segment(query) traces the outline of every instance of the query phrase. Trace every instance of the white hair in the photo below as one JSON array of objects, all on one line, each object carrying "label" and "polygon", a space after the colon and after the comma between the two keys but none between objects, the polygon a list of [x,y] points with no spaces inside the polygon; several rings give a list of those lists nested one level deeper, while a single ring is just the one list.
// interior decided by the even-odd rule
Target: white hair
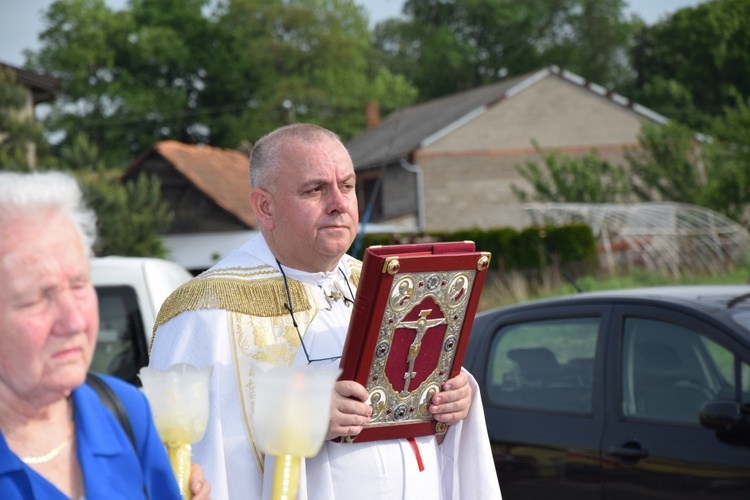
[{"label": "white hair", "polygon": [[62,214],[68,218],[74,226],[80,237],[86,252],[89,256],[93,254],[93,246],[96,240],[96,215],[84,202],[81,189],[75,178],[65,173],[54,171],[28,173],[0,172],[0,226],[23,217],[48,217],[50,211]]}]

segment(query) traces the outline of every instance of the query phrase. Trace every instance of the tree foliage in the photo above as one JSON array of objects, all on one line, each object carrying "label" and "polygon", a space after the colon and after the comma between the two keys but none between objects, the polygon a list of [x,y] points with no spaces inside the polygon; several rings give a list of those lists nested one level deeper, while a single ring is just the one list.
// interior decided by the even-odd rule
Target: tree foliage
[{"label": "tree foliage", "polygon": [[521,202],[534,201],[557,202],[603,203],[621,201],[627,197],[629,190],[627,175],[621,166],[612,164],[600,157],[596,151],[582,157],[573,157],[557,152],[544,152],[535,141],[534,147],[543,160],[543,167],[531,160],[516,166],[516,170],[530,185],[533,191],[529,192],[516,185],[511,186],[513,192]]},{"label": "tree foliage", "polygon": [[166,231],[173,217],[166,202],[161,199],[160,184],[157,178],[139,177],[136,182],[124,184],[120,182],[121,171],[117,169],[107,169],[99,157],[96,147],[85,134],[78,132],[67,146],[62,148],[60,155],[61,167],[73,173],[81,183],[87,203],[97,213],[97,227],[98,239],[95,250],[96,255],[112,255],[166,257],[167,250],[160,235]]},{"label": "tree foliage", "polygon": [[118,182],[120,173],[116,170],[102,170],[80,175],[87,201],[97,214],[98,220],[97,228],[99,237],[95,251],[97,255],[115,255],[157,257],[166,257],[168,252],[160,235],[169,227],[172,216],[167,204],[161,200],[159,183],[157,179],[150,179],[144,176],[139,177],[136,181],[124,184]]},{"label": "tree foliage", "polygon": [[700,145],[696,143],[696,133],[686,126],[675,122],[664,125],[647,124],[643,126],[639,135],[640,148],[626,152],[626,157],[631,175],[631,185],[636,198],[643,200],[662,200],[701,204],[701,187],[706,185],[707,171],[701,157]]},{"label": "tree foliage", "polygon": [[724,108],[736,104],[732,93],[736,91],[745,96],[750,96],[750,3],[745,0],[710,0],[693,7],[686,7],[650,27],[643,27],[636,37],[631,56],[635,78],[632,86],[626,89],[627,95],[641,103],[667,116],[704,131],[711,126],[711,118],[720,115]]},{"label": "tree foliage", "polygon": [[316,122],[349,137],[364,129],[366,102],[377,99],[385,109],[394,109],[412,101],[416,93],[404,78],[393,74],[370,58],[368,26],[362,10],[351,0],[231,0],[218,4],[209,0],[131,0],[125,9],[116,13],[101,0],[56,0],[44,16],[46,28],[40,37],[42,49],[29,55],[29,67],[59,79],[62,91],[46,124],[50,131],[64,133],[63,145],[73,140],[73,130],[83,130],[97,147],[107,166],[120,167],[157,141],[169,138],[188,143],[207,143],[222,147],[236,147],[245,140],[250,142],[279,125],[300,120]]},{"label": "tree foliage", "polygon": [[374,35],[375,45],[381,52],[384,61],[392,71],[403,74],[418,87],[421,101],[471,88],[503,78],[537,70],[545,66],[556,64],[603,85],[612,86],[626,77],[625,56],[630,35],[639,24],[626,20],[623,13],[625,2],[621,0],[528,0],[521,2],[509,0],[407,0],[404,6],[405,20],[389,20],[376,26]]},{"label": "tree foliage", "polygon": [[[298,0],[294,1],[232,0],[218,21],[227,39],[228,49],[220,56],[234,59],[235,72],[244,72],[243,76],[230,78],[229,84],[222,91],[222,95],[234,95],[249,103],[241,112],[229,117],[229,123],[236,131],[244,130],[247,138],[253,139],[279,125],[296,121],[315,122],[336,131],[346,138],[353,136],[364,128],[366,102],[378,101],[385,110],[395,109],[414,100],[415,92],[402,77],[396,76],[371,60],[367,21],[361,8],[349,0]],[[225,75],[217,71],[213,75],[225,82]]]},{"label": "tree foliage", "polygon": [[750,98],[743,99],[739,96],[735,96],[735,106],[727,107],[721,116],[714,119],[712,126],[712,141],[705,146],[704,162],[712,167],[707,173],[707,181],[703,193],[703,204],[725,214],[735,220],[743,222],[746,226],[750,226]]},{"label": "tree foliage", "polygon": [[750,225],[750,154],[747,144],[750,137],[750,101],[743,101],[738,98],[734,107],[728,107],[723,114],[713,120],[712,129],[716,134],[709,136],[698,135],[683,125],[673,123],[663,127],[644,127],[639,140],[643,149],[638,153],[632,152],[627,156],[634,191],[641,200],[653,199],[685,202],[707,207],[746,225]]},{"label": "tree foliage", "polygon": [[0,169],[23,171],[33,170],[46,153],[46,145],[41,126],[33,120],[33,116],[26,116],[27,89],[17,83],[13,70],[0,68]]},{"label": "tree foliage", "polygon": [[42,47],[38,53],[27,53],[28,65],[31,69],[57,79],[60,84],[60,89],[50,114],[45,121],[46,129],[53,133],[62,133],[66,135],[63,144],[72,139],[72,130],[85,130],[107,159],[121,157],[128,149],[122,138],[125,130],[115,116],[126,114],[125,101],[117,98],[118,89],[124,82],[117,61],[118,46],[122,45],[130,18],[127,14],[119,16],[105,5],[104,0],[70,0],[53,3],[44,16],[46,28],[39,37]]}]

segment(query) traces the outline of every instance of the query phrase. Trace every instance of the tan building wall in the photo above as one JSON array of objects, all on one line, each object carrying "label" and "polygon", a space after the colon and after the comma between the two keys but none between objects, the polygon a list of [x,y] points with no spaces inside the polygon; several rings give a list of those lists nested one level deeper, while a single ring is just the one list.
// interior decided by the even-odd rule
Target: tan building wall
[{"label": "tan building wall", "polygon": [[423,170],[427,230],[452,230],[468,228],[525,227],[529,222],[511,189],[512,183],[530,192],[529,186],[515,170],[515,165],[527,161],[542,162],[532,145],[535,138],[542,148],[555,150],[575,156],[585,156],[595,148],[601,157],[616,163],[622,163],[623,147],[635,147],[643,118],[631,110],[585,88],[555,77],[548,77],[440,138],[417,153],[415,161]]}]

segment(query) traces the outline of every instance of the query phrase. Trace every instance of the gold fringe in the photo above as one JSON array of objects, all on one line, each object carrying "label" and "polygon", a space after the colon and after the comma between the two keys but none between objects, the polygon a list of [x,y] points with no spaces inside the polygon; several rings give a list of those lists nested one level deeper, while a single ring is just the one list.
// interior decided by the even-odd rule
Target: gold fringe
[{"label": "gold fringe", "polygon": [[350,256],[346,255],[343,257],[347,260],[351,273],[349,279],[355,288],[358,288],[361,274],[362,261],[356,259]]},{"label": "gold fringe", "polygon": [[[179,287],[165,300],[159,311],[153,328],[152,345],[158,327],[183,312],[210,309],[222,309],[253,316],[266,317],[283,316],[289,312],[285,305],[288,301],[282,276],[259,279],[241,279],[266,274],[275,274],[279,271],[265,264],[251,268],[224,268],[206,271]],[[295,280],[287,280],[294,310],[310,310],[312,306],[302,283]],[[359,284],[362,262],[346,255],[351,272],[350,280],[356,288]]]},{"label": "gold fringe", "polygon": [[[183,312],[207,309],[221,309],[254,316],[267,317],[283,316],[289,312],[285,305],[288,301],[283,279],[278,277],[256,280],[246,280],[234,278],[216,278],[207,279],[194,279],[182,285],[167,298],[158,313],[154,327],[154,331],[161,325]],[[301,282],[289,280],[289,289],[294,310],[307,310],[311,308],[309,299]]]}]

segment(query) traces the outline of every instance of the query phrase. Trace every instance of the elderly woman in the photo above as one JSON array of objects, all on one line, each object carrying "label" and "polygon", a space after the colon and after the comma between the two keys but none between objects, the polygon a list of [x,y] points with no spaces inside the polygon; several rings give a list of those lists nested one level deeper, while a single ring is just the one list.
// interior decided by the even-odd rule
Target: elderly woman
[{"label": "elderly woman", "polygon": [[[96,392],[84,383],[95,346],[99,320],[96,294],[90,279],[88,259],[95,235],[95,215],[83,205],[79,188],[74,179],[61,173],[16,174],[0,172],[0,362],[0,496],[4,499],[77,499],[122,498],[180,499],[180,493],[165,450],[158,436],[147,401],[139,390],[113,377],[103,377],[125,407],[132,428],[133,442],[111,411],[103,405]],[[190,486],[195,499],[209,499],[210,488],[199,467],[194,466]]]}]

